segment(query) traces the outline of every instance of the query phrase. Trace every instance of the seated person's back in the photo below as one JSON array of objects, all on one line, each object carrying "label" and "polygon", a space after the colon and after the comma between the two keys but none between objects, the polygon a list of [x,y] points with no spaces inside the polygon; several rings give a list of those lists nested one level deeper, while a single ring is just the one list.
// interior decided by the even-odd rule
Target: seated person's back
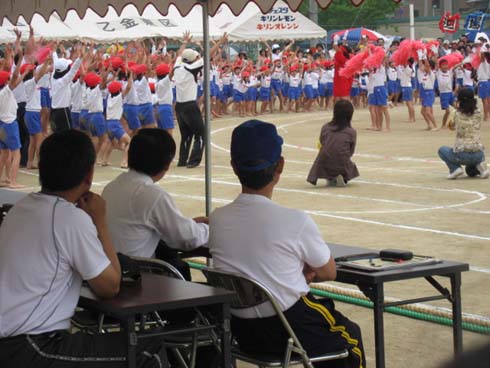
[{"label": "seated person's back", "polygon": [[[350,350],[349,367],[364,368],[365,360],[359,327],[336,310],[331,299],[316,300],[309,292],[308,283],[314,280],[319,281],[334,280],[336,275],[335,263],[317,227],[311,218],[301,211],[285,208],[272,202],[273,191],[280,178],[284,165],[284,159],[281,155],[283,141],[274,125],[256,120],[250,120],[238,126],[233,132],[231,144],[231,164],[242,185],[242,193],[231,203],[214,211],[210,217],[210,236],[209,247],[215,267],[220,270],[241,274],[264,284],[278,301],[283,312],[308,354],[314,356],[345,348]],[[268,302],[248,309],[233,310],[232,330],[242,349],[258,353],[270,353],[283,354],[288,336]],[[327,367],[337,367],[336,363],[329,362]],[[342,362],[337,366],[344,366]]]},{"label": "seated person's back", "polygon": [[[101,197],[89,191],[92,182],[96,155],[92,142],[84,133],[72,130],[53,134],[45,140],[40,149],[39,169],[41,192],[30,194],[20,201],[9,211],[0,228],[0,366],[4,368],[31,367],[79,367],[83,361],[83,367],[122,367],[127,365],[125,361],[127,346],[125,333],[91,335],[81,332],[73,334],[67,332],[80,295],[82,280],[86,280],[95,294],[102,298],[114,297],[119,291],[121,276],[120,265],[108,233],[105,218],[105,204]],[[160,348],[160,341],[150,340],[139,346],[138,358],[145,367],[151,360],[155,363],[154,355]],[[149,355],[140,355],[144,351]]]},{"label": "seated person's back", "polygon": [[117,250],[128,255],[147,257],[152,257],[160,240],[164,241],[169,247],[184,250],[191,250],[206,244],[208,240],[208,230],[207,219],[202,218],[192,219],[185,217],[176,206],[171,196],[156,183],[166,174],[175,155],[175,143],[172,137],[165,131],[158,129],[141,129],[131,140],[128,155],[128,161],[129,171],[120,175],[105,187],[102,196],[107,201],[107,213],[109,230]]}]

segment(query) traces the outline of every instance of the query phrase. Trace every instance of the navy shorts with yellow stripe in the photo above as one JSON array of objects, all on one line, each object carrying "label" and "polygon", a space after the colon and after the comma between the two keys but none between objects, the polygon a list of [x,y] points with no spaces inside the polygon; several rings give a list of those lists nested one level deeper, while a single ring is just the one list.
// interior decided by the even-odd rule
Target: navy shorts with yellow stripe
[{"label": "navy shorts with yellow stripe", "polygon": [[[306,351],[310,357],[318,356],[327,353],[344,349],[349,349],[349,357],[345,360],[316,363],[315,368],[325,367],[334,368],[339,367],[364,368],[366,364],[360,329],[358,325],[348,319],[335,309],[334,302],[330,299],[316,299],[313,295],[309,294],[300,298],[294,305],[283,313]],[[241,349],[250,353],[275,354],[283,354],[287,343],[288,336],[277,316],[273,317],[245,319],[233,317],[231,326],[233,334],[236,338]]]}]

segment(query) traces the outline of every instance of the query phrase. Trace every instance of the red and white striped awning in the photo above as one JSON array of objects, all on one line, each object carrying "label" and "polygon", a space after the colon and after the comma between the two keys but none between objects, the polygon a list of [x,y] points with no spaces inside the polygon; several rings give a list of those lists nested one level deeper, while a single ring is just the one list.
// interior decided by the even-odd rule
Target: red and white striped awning
[{"label": "red and white striped awning", "polygon": [[[39,14],[47,21],[53,12],[57,12],[62,19],[65,19],[68,10],[73,9],[77,12],[80,18],[83,18],[87,9],[91,9],[101,16],[104,16],[107,12],[109,4],[113,6],[119,15],[125,6],[129,4],[134,4],[140,13],[143,11],[148,4],[152,4],[161,14],[167,14],[170,5],[174,5],[183,16],[187,15],[195,5],[201,4],[206,1],[208,5],[208,12],[210,16],[214,16],[221,4],[226,4],[235,15],[240,14],[243,9],[248,3],[252,2],[256,3],[263,13],[269,12],[277,0],[159,0],[154,1],[146,0],[0,0],[0,19],[4,17],[15,23],[19,16],[23,16],[26,21],[30,22],[34,14]],[[284,0],[293,11],[296,11],[304,0]],[[319,7],[324,9],[328,7],[333,0],[316,0]],[[350,0],[353,5],[358,6],[365,0]],[[398,3],[401,0],[393,0]]]}]

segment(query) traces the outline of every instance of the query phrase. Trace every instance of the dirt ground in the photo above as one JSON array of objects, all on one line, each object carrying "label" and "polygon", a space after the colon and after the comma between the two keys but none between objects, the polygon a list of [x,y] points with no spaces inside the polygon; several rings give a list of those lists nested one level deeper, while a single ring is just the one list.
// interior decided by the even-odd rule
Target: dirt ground
[{"label": "dirt ground", "polygon": [[[326,187],[322,181],[315,187],[304,181],[316,154],[316,144],[321,126],[331,118],[331,111],[266,115],[259,118],[276,124],[285,142],[283,152],[286,162],[285,170],[272,198],[282,205],[305,210],[314,218],[327,242],[361,246],[375,249],[392,248],[408,249],[415,253],[470,263],[471,271],[463,274],[463,312],[490,318],[490,288],[486,285],[490,280],[490,199],[490,180],[463,177],[452,181],[446,179],[448,171],[444,163],[438,158],[437,151],[441,145],[453,145],[454,131],[428,132],[418,110],[416,123],[407,123],[407,107],[399,106],[391,109],[392,129],[391,133],[366,130],[370,125],[368,110],[360,109],[354,113],[353,126],[358,131],[358,142],[354,158],[361,175],[345,188]],[[451,328],[385,313],[386,366],[390,368],[435,367],[452,356],[452,332]],[[229,148],[231,131],[244,118],[228,117],[212,121],[212,186],[213,208],[232,201],[241,190],[229,164]],[[203,215],[205,210],[204,185],[204,165],[194,169],[172,167],[168,174],[159,184],[172,194],[183,212],[191,217]],[[372,310],[341,303],[337,303],[339,309],[362,326],[368,366],[374,367],[374,343]],[[387,284],[385,296],[399,298],[429,295],[433,294],[431,287],[422,280]],[[94,190],[99,193],[106,184],[122,171],[117,167],[100,167],[96,170]],[[22,170],[18,182],[30,186],[24,191],[37,190],[37,172]],[[464,349],[488,340],[488,336],[464,331]],[[490,147],[490,123],[484,123],[482,137],[485,147]],[[438,104],[434,108],[439,126],[442,115]],[[449,303],[440,300],[429,304],[449,308]],[[113,153],[112,163],[119,162],[119,153]],[[176,131],[175,136],[177,143],[181,140]],[[354,286],[337,284],[347,289]]]}]

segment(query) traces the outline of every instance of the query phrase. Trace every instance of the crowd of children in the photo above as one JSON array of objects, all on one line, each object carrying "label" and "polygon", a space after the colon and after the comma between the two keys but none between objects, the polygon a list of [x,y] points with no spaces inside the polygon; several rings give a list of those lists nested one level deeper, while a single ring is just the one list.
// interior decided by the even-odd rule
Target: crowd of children
[{"label": "crowd of children", "polygon": [[[373,131],[390,130],[389,106],[401,102],[407,105],[409,122],[416,122],[414,105],[420,100],[422,116],[429,130],[439,129],[433,111],[435,96],[439,95],[442,109],[446,111],[441,126],[446,127],[455,92],[461,88],[477,88],[484,107],[484,120],[490,120],[490,42],[479,38],[471,48],[465,47],[447,51],[442,42],[425,45],[418,41],[393,42],[388,49],[381,38],[372,46],[364,36],[354,50],[345,43],[335,41],[331,50],[327,50],[320,44],[305,52],[289,43],[282,47],[277,44],[270,46],[266,43],[255,61],[242,51],[232,61],[221,46],[212,48],[210,90],[212,116],[218,118],[227,114],[250,116],[267,113],[309,111],[329,108],[335,100],[350,99],[356,108],[369,108]],[[167,50],[165,39],[149,44],[136,41],[123,46],[97,47],[85,44],[74,44],[68,48],[62,43],[48,43],[42,40],[34,40],[33,31],[26,44],[22,44],[19,31],[16,45],[5,45],[0,60],[2,75],[0,79],[0,186],[18,187],[16,180],[21,145],[28,146],[23,164],[29,169],[36,169],[40,144],[49,132],[71,128],[82,130],[93,138],[100,165],[108,165],[111,152],[114,148],[124,151],[120,167],[127,167],[127,151],[131,137],[140,127],[158,127],[172,133],[174,128],[175,88],[172,69],[179,65],[184,48],[191,36],[186,32],[183,46],[177,51]],[[198,102],[202,108],[203,79],[200,71],[196,75]],[[407,59],[405,52],[408,46],[412,52]],[[353,66],[354,58],[362,61]]]}]

